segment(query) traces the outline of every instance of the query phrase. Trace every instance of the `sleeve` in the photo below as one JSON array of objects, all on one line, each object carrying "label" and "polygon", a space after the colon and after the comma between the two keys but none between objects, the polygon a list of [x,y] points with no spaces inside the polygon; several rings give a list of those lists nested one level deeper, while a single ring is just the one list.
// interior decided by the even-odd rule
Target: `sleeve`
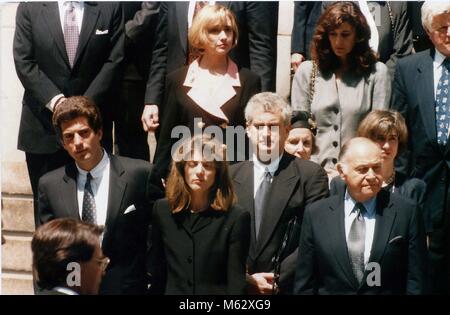
[{"label": "sleeve", "polygon": [[314,202],[321,199],[328,197],[329,195],[328,177],[324,169],[317,165],[316,171],[314,175],[309,177],[306,183],[305,192],[305,207]]},{"label": "sleeve", "polygon": [[248,255],[250,243],[250,214],[245,210],[237,219],[232,228],[231,234],[228,247],[227,282],[227,295],[242,295],[246,294],[246,262]]},{"label": "sleeve", "polygon": [[294,8],[293,25],[291,37],[291,54],[295,53],[299,53],[305,56],[306,52],[306,42],[307,20],[311,9],[311,5],[315,4],[310,2],[304,1],[294,1]]},{"label": "sleeve", "polygon": [[163,241],[162,240],[161,225],[159,220],[158,211],[159,204],[160,203],[156,202],[153,209],[152,214],[152,245],[149,252],[149,260],[148,272],[151,276],[151,284],[149,289],[149,293],[155,295],[160,295],[164,294],[167,278],[167,263],[165,258]]},{"label": "sleeve", "polygon": [[387,66],[380,62],[377,62],[376,66],[376,70],[374,76],[373,98],[372,101],[372,109],[376,109],[385,110],[389,108],[389,104],[391,96],[391,88],[392,82]]},{"label": "sleeve", "polygon": [[310,86],[311,74],[313,66],[311,61],[305,61],[301,63],[294,76],[292,84],[291,98],[292,108],[297,110],[301,110],[311,112],[311,107],[309,103],[310,93]]},{"label": "sleeve", "polygon": [[30,93],[37,102],[28,105],[38,106],[37,110],[41,111],[45,109],[45,105],[49,103],[54,96],[62,94],[59,89],[40,68],[35,55],[36,45],[38,45],[33,38],[33,25],[32,20],[34,18],[30,9],[33,4],[23,2],[19,4],[16,14],[16,25],[13,44],[13,54],[17,75],[26,91]]},{"label": "sleeve", "polygon": [[104,102],[111,90],[117,85],[120,78],[120,67],[124,57],[124,31],[121,4],[115,3],[111,15],[111,25],[110,29],[112,34],[109,45],[111,49],[109,55],[98,74],[88,87],[84,95],[92,98],[95,102],[99,103]]},{"label": "sleeve", "polygon": [[35,218],[35,224],[36,228],[54,219],[55,219],[55,217],[50,205],[47,192],[45,188],[45,184],[43,183],[42,178],[39,180],[38,189],[38,209]]},{"label": "sleeve", "polygon": [[262,91],[275,91],[276,70],[277,56],[277,40],[278,18],[278,2],[275,1],[265,2],[250,1],[246,3],[246,18],[248,29],[249,48],[250,66],[251,70],[260,76],[262,85]]},{"label": "sleeve", "polygon": [[145,98],[145,104],[155,104],[161,107],[164,94],[164,87],[165,83],[164,80],[166,76],[168,45],[168,2],[161,2],[157,27],[156,30],[156,35],[155,42],[152,54],[152,62],[150,68],[150,72],[146,87]]},{"label": "sleeve", "polygon": [[160,2],[143,2],[141,6],[141,10],[137,11],[133,19],[126,22],[125,29],[126,37],[135,43],[142,41],[148,40],[147,36],[151,33],[152,30],[155,26],[158,17]]}]

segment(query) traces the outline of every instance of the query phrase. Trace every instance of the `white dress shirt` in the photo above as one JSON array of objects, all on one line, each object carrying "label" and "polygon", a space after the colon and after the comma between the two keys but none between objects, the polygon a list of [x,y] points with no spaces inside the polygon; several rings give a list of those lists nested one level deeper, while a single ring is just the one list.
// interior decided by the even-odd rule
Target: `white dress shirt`
[{"label": "white dress shirt", "polygon": [[264,174],[266,170],[267,169],[272,176],[273,177],[279,166],[279,163],[282,157],[282,155],[281,155],[276,159],[269,164],[265,164],[260,162],[255,154],[253,154],[253,158],[254,180],[254,199],[256,195],[256,193],[264,178]]},{"label": "white dress shirt", "polygon": [[[191,27],[195,10],[195,6],[197,1],[190,0],[189,2],[188,17],[188,29]],[[216,1],[205,1],[203,2],[208,2],[209,5],[214,5]]]},{"label": "white dress shirt", "polygon": [[[108,203],[109,191],[110,165],[110,160],[105,150],[102,159],[90,172],[92,177],[91,182],[91,186],[95,201],[96,211],[97,225],[105,225],[106,221]],[[84,193],[84,188],[86,181],[88,172],[82,169],[77,165],[78,172],[77,181],[77,195],[80,219],[82,216],[82,208]]]},{"label": "white dress shirt", "polygon": [[[375,228],[376,200],[377,199],[373,198],[363,203],[366,210],[363,216],[365,223],[365,245],[364,260],[364,264],[367,265],[370,257],[374,234]],[[350,229],[353,222],[357,215],[357,210],[353,211],[357,202],[349,195],[347,190],[344,199],[345,221],[345,230],[346,240],[348,240]]]},{"label": "white dress shirt", "polygon": [[446,57],[436,49],[435,48],[435,52],[433,64],[434,87],[434,96],[436,99],[436,93],[438,84],[440,79],[442,75],[443,65],[443,63]]}]

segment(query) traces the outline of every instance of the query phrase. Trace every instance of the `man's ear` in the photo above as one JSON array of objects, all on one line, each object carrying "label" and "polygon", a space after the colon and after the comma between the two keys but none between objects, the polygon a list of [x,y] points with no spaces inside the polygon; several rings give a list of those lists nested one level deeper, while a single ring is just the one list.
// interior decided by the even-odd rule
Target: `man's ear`
[{"label": "man's ear", "polygon": [[339,162],[336,166],[337,171],[339,172],[339,176],[345,181],[346,175],[344,171],[345,165],[343,163]]},{"label": "man's ear", "polygon": [[102,128],[101,130],[100,128],[98,132],[97,132],[99,136],[99,139],[102,140],[103,132]]}]

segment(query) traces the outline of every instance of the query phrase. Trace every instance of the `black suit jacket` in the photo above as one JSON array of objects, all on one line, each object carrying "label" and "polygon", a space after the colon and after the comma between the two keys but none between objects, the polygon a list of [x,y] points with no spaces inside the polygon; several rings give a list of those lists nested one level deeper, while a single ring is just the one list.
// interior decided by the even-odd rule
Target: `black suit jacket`
[{"label": "black suit jacket", "polygon": [[349,259],[345,234],[344,207],[344,194],[335,195],[310,205],[305,211],[299,248],[299,255],[295,279],[294,294],[425,294],[426,250],[426,244],[423,226],[416,204],[400,195],[381,190],[377,197],[375,231],[369,262],[377,262],[380,267],[380,286],[368,286],[367,277],[374,269],[367,269],[360,285],[354,276]]},{"label": "black suit jacket", "polygon": [[237,295],[246,294],[245,266],[250,240],[250,215],[237,205],[224,212],[209,209],[199,214],[198,220],[193,228],[189,216],[188,209],[172,214],[167,198],[156,201],[153,211],[153,224],[151,260],[152,285],[150,289],[153,294],[204,295]]},{"label": "black suit jacket", "polygon": [[[149,181],[152,169],[149,163],[141,160],[131,159],[110,155],[110,174],[109,191],[105,231],[102,244],[102,248],[105,255],[110,258],[111,262],[102,281],[100,289],[100,294],[142,294],[146,292],[146,241],[152,203],[150,199],[145,196],[154,190]],[[77,199],[77,169],[74,162],[54,171],[48,173],[41,178],[39,184],[39,208],[38,213],[39,223],[43,224],[53,219],[69,217],[80,220],[79,209]],[[135,205],[136,210],[123,214],[130,205]]]},{"label": "black suit jacket", "polygon": [[[297,216],[299,224],[302,219],[305,206],[315,201],[328,196],[328,180],[325,171],[318,165],[310,161],[302,160],[284,152],[277,171],[275,172],[271,186],[272,188],[269,198],[269,203],[261,222],[258,239],[256,240],[254,210],[254,167],[252,161],[246,161],[230,166],[230,172],[238,199],[238,204],[251,213],[251,242],[249,256],[247,261],[248,273],[273,272],[274,268],[273,258],[277,255],[281,246],[289,221]],[[291,293],[294,274],[296,265],[298,241],[300,233],[300,227],[298,223],[292,232],[291,242],[287,246],[284,254],[281,258],[280,285],[281,293]]]},{"label": "black suit jacket", "polygon": [[[60,147],[51,123],[52,112],[45,107],[55,95],[62,94],[66,96],[83,95],[91,97],[100,108],[105,129],[105,141],[111,141],[108,131],[111,127],[111,105],[114,101],[112,91],[116,90],[120,72],[119,66],[123,57],[123,40],[122,11],[120,3],[96,2],[85,2],[83,18],[78,47],[73,68],[70,68],[65,46],[64,38],[59,15],[57,2],[24,2],[19,4],[16,15],[16,26],[14,39],[13,52],[17,75],[25,89],[19,133],[18,149],[31,153],[42,154],[55,153]],[[104,34],[96,34],[101,30]]]},{"label": "black suit jacket", "polygon": [[[275,91],[277,39],[278,15],[278,2],[259,2],[253,1],[249,2],[219,1],[218,3],[230,9],[236,15],[239,33],[238,45],[229,54],[239,67],[245,67],[250,69],[261,77],[262,91]],[[155,104],[161,107],[164,93],[165,79],[166,75],[186,64],[187,56],[188,12],[189,2],[162,2],[160,8],[159,22],[156,33],[156,40],[153,52],[152,61],[145,99],[145,104]]]},{"label": "black suit jacket", "polygon": [[442,222],[445,211],[449,211],[450,185],[450,142],[444,147],[437,144],[436,128],[433,67],[434,50],[426,50],[424,51],[400,60],[397,66],[393,89],[391,107],[401,113],[405,119],[409,132],[408,151],[397,159],[397,171],[422,179],[427,185],[427,193],[425,199],[425,211],[428,211],[434,224],[438,224]]}]

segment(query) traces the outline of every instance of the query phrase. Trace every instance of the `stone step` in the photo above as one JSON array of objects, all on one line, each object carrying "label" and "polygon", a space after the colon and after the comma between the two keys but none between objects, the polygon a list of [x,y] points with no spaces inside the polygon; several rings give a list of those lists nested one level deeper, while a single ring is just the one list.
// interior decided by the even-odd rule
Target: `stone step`
[{"label": "stone step", "polygon": [[32,195],[32,192],[27,169],[26,162],[24,161],[18,162],[2,161],[1,166],[1,181],[2,193],[5,194]]},{"label": "stone step", "polygon": [[3,271],[2,274],[2,282],[1,295],[33,295],[34,293],[32,276],[31,273],[23,273]]},{"label": "stone step", "polygon": [[2,271],[31,272],[32,262],[32,256],[30,243],[31,243],[32,233],[19,233],[5,232],[4,235],[6,242],[2,247]]},{"label": "stone step", "polygon": [[34,227],[34,218],[33,201],[31,196],[29,197],[24,196],[24,197],[9,196],[2,198],[2,209],[3,231],[26,232],[33,233],[35,228]]}]

